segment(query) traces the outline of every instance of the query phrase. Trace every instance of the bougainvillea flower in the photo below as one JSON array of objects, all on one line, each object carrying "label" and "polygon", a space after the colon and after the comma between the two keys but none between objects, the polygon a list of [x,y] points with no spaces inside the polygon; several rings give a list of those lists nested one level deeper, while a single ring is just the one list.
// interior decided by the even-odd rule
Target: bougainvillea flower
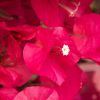
[{"label": "bougainvillea flower", "polygon": [[73,38],[79,50],[82,55],[83,58],[88,58],[93,60],[97,62],[100,62],[100,51],[99,53],[100,49],[100,43],[99,38],[100,40],[100,33],[99,35],[100,31],[100,15],[98,14],[89,14],[85,15],[81,17],[78,19],[77,20],[75,23],[73,31],[74,31],[74,33]]},{"label": "bougainvillea flower", "polygon": [[[31,70],[33,72],[37,72],[34,70],[39,70],[43,67],[40,66],[48,67],[47,66],[47,65],[51,66],[51,61],[53,65],[57,66],[57,64],[55,64],[56,60],[55,62],[56,57],[60,57],[59,58],[58,60],[62,60],[60,61],[65,62],[66,60],[66,63],[71,60],[72,62],[67,64],[72,65],[73,63],[75,64],[79,59],[79,55],[78,51],[74,49],[75,47],[75,46],[68,36],[67,35],[66,31],[64,31],[62,27],[60,27],[53,29],[47,29],[40,27],[39,28],[39,29],[36,34],[37,34],[37,39],[35,43],[27,43],[25,47],[24,48],[23,53],[24,59],[26,63]],[[34,67],[38,66],[37,69]],[[51,67],[49,67],[47,68],[51,69]],[[45,67],[43,70],[45,69],[46,71]],[[44,72],[47,73],[47,71]],[[50,60],[55,60],[53,61]]]},{"label": "bougainvillea flower", "polygon": [[[79,91],[80,83],[80,78],[81,72],[75,65],[79,59],[80,58],[77,49],[75,49],[75,46],[73,42],[67,35],[68,35],[65,30],[61,27],[52,28],[48,29],[40,27],[39,28],[39,29],[36,34],[37,34],[36,38],[36,42],[34,43],[27,43],[24,48],[23,53],[23,55],[25,62],[28,67],[34,74],[38,74],[38,75],[47,77],[58,84],[59,85],[60,85],[66,80],[70,78],[72,82],[69,84],[74,85]],[[73,70],[73,71],[75,73],[70,73],[72,72],[71,70]],[[76,79],[77,83],[75,81]],[[74,84],[75,83],[77,84]],[[66,90],[67,92],[67,89]],[[76,91],[75,92],[76,94]]]},{"label": "bougainvillea flower", "polygon": [[54,89],[46,87],[40,86],[31,86],[33,87],[28,87],[22,91],[18,93],[14,99],[15,100],[60,100],[58,94]]}]

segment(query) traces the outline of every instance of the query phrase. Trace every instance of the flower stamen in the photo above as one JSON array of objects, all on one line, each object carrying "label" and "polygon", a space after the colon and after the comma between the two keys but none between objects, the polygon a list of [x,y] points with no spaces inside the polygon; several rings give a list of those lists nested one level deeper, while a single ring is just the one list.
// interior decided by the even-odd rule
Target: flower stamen
[{"label": "flower stamen", "polygon": [[59,3],[59,6],[63,8],[64,9],[69,12],[69,17],[74,17],[80,5],[80,1],[77,5],[74,1],[73,4],[73,6],[74,4],[76,8],[75,9],[71,9],[71,8],[63,4]]},{"label": "flower stamen", "polygon": [[63,56],[67,56],[68,55],[70,51],[69,46],[64,44],[62,48],[62,52]]}]

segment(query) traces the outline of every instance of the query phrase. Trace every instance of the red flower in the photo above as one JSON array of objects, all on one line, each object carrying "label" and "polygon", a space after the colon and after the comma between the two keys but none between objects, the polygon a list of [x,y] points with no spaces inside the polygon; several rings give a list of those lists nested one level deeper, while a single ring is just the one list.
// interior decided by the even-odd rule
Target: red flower
[{"label": "red flower", "polygon": [[[66,83],[64,86],[68,85],[69,86],[68,91],[70,90],[71,92],[69,92],[70,96],[74,97],[77,92],[78,90],[79,92],[80,84],[80,78],[81,72],[75,64],[76,64],[79,59],[79,55],[77,50],[76,50],[75,46],[71,40],[67,35],[66,31],[61,27],[52,28],[48,29],[45,29],[40,27],[36,34],[36,42],[34,43],[27,43],[24,48],[23,53],[24,59],[26,64],[31,71],[35,74],[37,74],[41,76],[45,76],[57,83],[60,87],[66,79]],[[65,99],[62,100],[72,100],[69,97],[69,95],[64,95]],[[63,85],[62,87],[65,93],[67,93],[67,88],[63,88]],[[71,88],[72,87],[74,87],[74,90],[72,94],[71,91],[72,93],[73,88]],[[70,88],[70,83],[71,85],[71,87]],[[62,92],[61,92],[62,94],[64,93]],[[67,84],[68,83],[69,81],[69,84]]]}]

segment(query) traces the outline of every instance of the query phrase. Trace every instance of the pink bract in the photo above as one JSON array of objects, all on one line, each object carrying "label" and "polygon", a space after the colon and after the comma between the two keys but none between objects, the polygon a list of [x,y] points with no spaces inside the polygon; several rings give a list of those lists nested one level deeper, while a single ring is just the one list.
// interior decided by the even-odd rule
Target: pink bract
[{"label": "pink bract", "polygon": [[54,89],[46,87],[40,86],[31,86],[33,87],[28,87],[22,91],[18,93],[14,99],[15,100],[60,100],[58,94]]},{"label": "pink bract", "polygon": [[1,88],[0,91],[0,100],[13,100],[17,94],[18,92],[13,88]]},{"label": "pink bract", "polygon": [[59,0],[43,0],[45,1],[40,0],[34,1],[36,0],[31,0],[32,6],[35,11],[37,15],[40,20],[40,22],[41,22],[48,26],[62,26],[63,22],[63,17],[62,14],[64,13],[60,12],[60,11],[58,3],[59,3]]},{"label": "pink bract", "polygon": [[100,51],[99,53],[100,49],[100,42],[99,38],[100,40],[100,34],[99,36],[100,30],[100,15],[98,14],[88,14],[86,15],[85,15],[76,20],[73,31],[74,31],[74,35],[72,36],[83,58],[93,59],[91,60],[93,60],[100,63]]}]

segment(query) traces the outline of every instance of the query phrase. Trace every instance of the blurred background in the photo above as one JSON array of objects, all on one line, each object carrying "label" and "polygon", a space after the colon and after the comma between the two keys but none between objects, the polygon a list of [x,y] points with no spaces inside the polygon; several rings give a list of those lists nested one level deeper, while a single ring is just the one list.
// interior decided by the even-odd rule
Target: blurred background
[{"label": "blurred background", "polygon": [[100,100],[100,65],[97,64],[92,61],[86,60],[81,60],[79,63],[80,68],[81,68],[86,75],[87,76],[83,76],[83,77],[85,80],[85,81],[80,92],[79,97],[78,95],[76,100]]}]

